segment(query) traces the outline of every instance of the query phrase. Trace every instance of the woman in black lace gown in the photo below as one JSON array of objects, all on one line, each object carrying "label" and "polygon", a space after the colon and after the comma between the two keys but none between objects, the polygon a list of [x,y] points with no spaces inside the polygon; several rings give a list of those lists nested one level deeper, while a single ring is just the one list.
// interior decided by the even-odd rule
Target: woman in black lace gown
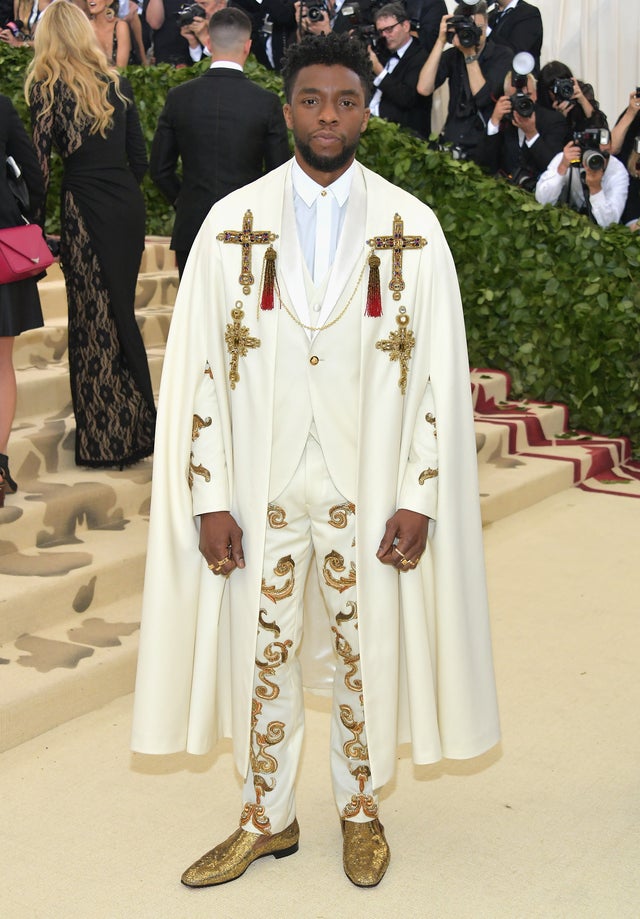
[{"label": "woman in black lace gown", "polygon": [[42,17],[35,39],[35,56],[29,68],[25,90],[31,109],[34,142],[46,179],[48,175],[51,149],[53,144],[63,159],[60,256],[66,284],[69,316],[69,357],[71,390],[76,423],[76,464],[86,466],[125,466],[153,453],[155,409],[145,348],[134,315],[135,286],[144,244],[145,210],[139,184],[147,168],[146,149],[129,84],[108,65],[85,15],[71,3],[52,3]]}]

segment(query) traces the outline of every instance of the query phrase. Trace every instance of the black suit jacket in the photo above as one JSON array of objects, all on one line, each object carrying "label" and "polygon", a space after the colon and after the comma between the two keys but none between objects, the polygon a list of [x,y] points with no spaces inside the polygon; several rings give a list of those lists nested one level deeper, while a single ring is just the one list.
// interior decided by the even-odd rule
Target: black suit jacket
[{"label": "black suit jacket", "polygon": [[410,19],[419,24],[418,41],[428,55],[432,49],[438,36],[442,17],[449,14],[445,0],[406,0],[407,13]]},{"label": "black suit jacket", "polygon": [[[171,245],[174,250],[188,252],[206,215],[214,203],[231,192],[253,181],[290,158],[288,137],[279,97],[253,83],[240,71],[228,68],[212,68],[203,75],[170,90],[159,119],[151,149],[150,172],[152,179],[177,210]],[[178,158],[182,163],[182,180],[177,173]]]},{"label": "black suit jacket", "polygon": [[527,51],[532,54],[535,60],[534,73],[538,74],[540,67],[540,56],[543,38],[543,27],[541,15],[539,9],[524,0],[520,0],[516,7],[507,11],[498,19],[499,11],[495,9],[489,14],[489,25],[492,30],[488,40],[507,46],[515,53],[523,51]]},{"label": "black suit jacket", "polygon": [[411,129],[421,136],[428,137],[430,130],[431,98],[419,95],[416,89],[419,73],[428,56],[415,38],[411,43],[392,71],[378,85],[382,95],[379,111],[381,117]]},{"label": "black suit jacket", "polygon": [[566,120],[559,112],[535,105],[536,125],[539,135],[535,142],[529,147],[526,143],[520,149],[518,128],[510,122],[503,122],[497,134],[488,137],[486,133],[482,142],[475,150],[474,160],[494,174],[515,176],[519,170],[536,177],[544,171],[553,157],[561,151],[570,138],[570,134]]}]

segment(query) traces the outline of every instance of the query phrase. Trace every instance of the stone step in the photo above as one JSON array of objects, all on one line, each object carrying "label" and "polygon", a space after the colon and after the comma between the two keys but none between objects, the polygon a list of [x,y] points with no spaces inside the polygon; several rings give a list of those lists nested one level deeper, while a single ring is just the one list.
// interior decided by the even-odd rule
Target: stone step
[{"label": "stone step", "polygon": [[6,656],[6,646],[25,632],[34,633],[53,627],[74,615],[78,620],[84,615],[93,615],[104,606],[139,598],[142,586],[146,549],[148,515],[103,521],[101,528],[89,527],[86,520],[78,523],[71,537],[49,546],[16,550],[6,540],[0,541],[0,657]]},{"label": "stone step", "polygon": [[[18,388],[16,414],[14,424],[18,432],[23,423],[31,419],[56,417],[61,411],[66,413],[67,408],[71,403],[68,365],[66,361],[48,364],[41,367],[25,367],[17,373]],[[164,346],[147,347],[149,368],[154,391],[158,391],[164,354]],[[11,439],[11,453],[13,454],[15,445],[13,433]]]},{"label": "stone step", "polygon": [[148,514],[152,471],[152,462],[149,458],[123,470],[111,469],[82,469],[52,473],[47,473],[40,459],[33,452],[14,473],[19,485],[18,492],[6,499],[5,508],[0,508],[0,555],[5,571],[11,570],[11,559],[6,557],[16,553],[15,562],[18,572],[30,571],[33,566],[20,561],[22,554],[78,544],[83,541],[82,533],[86,530],[123,530],[131,519]]},{"label": "stone step", "polygon": [[41,631],[36,635],[25,632],[10,645],[0,648],[0,752],[13,747],[58,725],[95,709],[132,690],[134,684],[139,623],[139,597],[135,595],[110,605],[101,606],[96,615],[70,616],[65,622]]}]

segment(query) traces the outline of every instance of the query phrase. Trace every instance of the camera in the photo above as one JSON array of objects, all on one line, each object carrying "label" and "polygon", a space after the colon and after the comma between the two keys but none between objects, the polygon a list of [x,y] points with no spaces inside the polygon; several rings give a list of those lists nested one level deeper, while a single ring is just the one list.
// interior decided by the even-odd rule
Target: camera
[{"label": "camera", "polygon": [[515,112],[524,118],[529,118],[534,113],[535,105],[533,100],[530,95],[526,92],[519,90],[511,96],[512,112]]},{"label": "camera", "polygon": [[574,93],[574,86],[572,78],[556,78],[551,86],[551,90],[557,101],[568,101],[572,100]]},{"label": "camera", "polygon": [[302,2],[300,8],[300,17],[302,18],[306,17],[310,22],[319,22],[324,18],[329,16],[329,10],[324,0],[320,0],[320,2],[312,0],[311,3]]},{"label": "camera", "polygon": [[594,128],[588,128],[581,132],[574,132],[573,139],[574,144],[580,147],[582,152],[582,166],[593,171],[600,171],[604,170],[608,156],[600,151],[600,145],[605,145],[609,143],[610,137],[610,132],[606,129]]},{"label": "camera", "polygon": [[191,25],[196,17],[204,19],[206,18],[206,10],[200,5],[196,3],[194,4],[185,4],[181,6],[176,14],[176,20],[180,28],[181,27]]},{"label": "camera", "polygon": [[455,15],[448,18],[446,36],[448,41],[452,43],[454,36],[457,35],[461,46],[467,48],[478,46],[482,36],[482,30],[471,17],[463,15]]}]

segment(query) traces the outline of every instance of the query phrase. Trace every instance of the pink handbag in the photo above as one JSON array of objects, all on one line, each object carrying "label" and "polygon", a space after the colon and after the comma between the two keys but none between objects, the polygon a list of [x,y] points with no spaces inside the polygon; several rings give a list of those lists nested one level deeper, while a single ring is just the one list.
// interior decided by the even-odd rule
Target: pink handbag
[{"label": "pink handbag", "polygon": [[18,226],[0,229],[0,284],[16,282],[43,273],[53,262],[53,257],[46,243],[39,225],[35,224],[26,224]]}]

